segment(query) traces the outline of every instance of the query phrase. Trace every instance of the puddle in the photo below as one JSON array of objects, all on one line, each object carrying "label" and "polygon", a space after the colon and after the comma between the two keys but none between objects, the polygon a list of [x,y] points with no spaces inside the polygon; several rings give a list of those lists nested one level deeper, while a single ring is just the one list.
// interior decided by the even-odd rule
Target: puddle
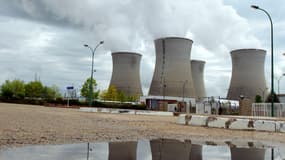
[{"label": "puddle", "polygon": [[3,160],[248,160],[285,160],[285,144],[281,144],[266,142],[210,142],[192,142],[189,140],[181,141],[169,139],[155,139],[153,140],[144,140],[125,142],[116,142],[88,143],[57,145],[30,146],[0,150],[0,159]]}]

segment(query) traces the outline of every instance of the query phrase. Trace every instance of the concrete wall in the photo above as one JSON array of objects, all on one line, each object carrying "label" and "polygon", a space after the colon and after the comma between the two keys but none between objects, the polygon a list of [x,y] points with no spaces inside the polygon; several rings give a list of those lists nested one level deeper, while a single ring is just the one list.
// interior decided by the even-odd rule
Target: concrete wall
[{"label": "concrete wall", "polygon": [[204,71],[205,61],[195,60],[191,60],[190,63],[191,61],[192,77],[194,86],[196,95],[198,99],[200,99],[207,96],[206,95],[206,94],[204,82]]},{"label": "concrete wall", "polygon": [[156,111],[143,110],[139,110],[123,109],[106,108],[84,107],[82,107],[78,110],[82,112],[87,112],[102,113],[119,114],[127,114],[140,115],[144,115],[161,116],[173,116],[173,112]]},{"label": "concrete wall", "polygon": [[225,116],[223,117],[211,115],[194,115],[180,114],[176,122],[178,124],[196,126],[208,127],[213,128],[221,128],[237,130],[265,131],[272,132],[280,132],[284,133],[285,131],[285,121],[279,120],[278,118],[264,117],[259,117],[237,116]]},{"label": "concrete wall", "polygon": [[190,58],[191,49],[193,41],[189,39],[182,38],[176,37],[168,37],[166,38],[162,38],[155,40],[156,61],[154,73],[149,92],[149,95],[159,96],[188,97],[196,97],[195,91],[193,83],[192,76],[191,66],[189,62]]},{"label": "concrete wall", "polygon": [[127,96],[142,95],[142,91],[140,77],[140,67],[141,55],[136,53],[128,52],[114,52],[113,54],[112,52],[113,65],[113,69],[112,76],[110,84],[110,86],[112,85],[116,87],[118,91],[121,91]]},{"label": "concrete wall", "polygon": [[264,65],[266,52],[265,50],[255,49],[238,49],[240,50],[235,50],[231,51],[232,65],[232,75],[229,90],[227,96],[228,99],[235,100],[239,100],[241,94],[247,98],[254,100],[257,94],[263,96],[264,94],[267,95],[266,90],[266,84],[264,72]]}]

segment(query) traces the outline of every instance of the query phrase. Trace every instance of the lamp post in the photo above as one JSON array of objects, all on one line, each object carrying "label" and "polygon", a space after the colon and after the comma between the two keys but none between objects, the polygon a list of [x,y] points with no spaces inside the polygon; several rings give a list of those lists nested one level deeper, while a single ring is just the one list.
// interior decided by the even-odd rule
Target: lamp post
[{"label": "lamp post", "polygon": [[278,94],[280,94],[280,81],[283,76],[285,76],[285,73],[284,73],[279,77],[278,82]]},{"label": "lamp post", "polygon": [[186,79],[183,84],[183,94],[182,92],[183,96],[183,99],[182,100],[184,104],[185,91],[185,86],[188,81]]},{"label": "lamp post", "polygon": [[270,22],[271,28],[271,116],[274,117],[274,64],[273,49],[273,25],[272,20],[269,14],[266,10],[263,9],[258,6],[255,5],[251,5],[252,8],[263,11],[268,17]]},{"label": "lamp post", "polygon": [[93,75],[94,69],[93,71],[94,61],[94,54],[96,50],[100,45],[104,43],[104,41],[100,41],[96,46],[97,47],[93,48],[86,44],[84,44],[84,48],[85,47],[89,48],[92,54],[92,64],[91,75],[89,87],[89,107],[93,106],[92,105],[93,99],[93,83],[92,85],[93,79]]}]

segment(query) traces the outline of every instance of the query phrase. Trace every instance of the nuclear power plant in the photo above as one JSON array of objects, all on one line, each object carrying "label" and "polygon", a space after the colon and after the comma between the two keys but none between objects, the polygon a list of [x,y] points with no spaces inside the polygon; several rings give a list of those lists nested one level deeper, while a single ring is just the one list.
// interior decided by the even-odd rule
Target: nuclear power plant
[{"label": "nuclear power plant", "polygon": [[117,90],[122,92],[127,96],[138,96],[142,95],[142,91],[140,77],[140,67],[141,55],[137,53],[129,52],[114,52],[113,54],[112,52],[113,68],[112,77],[111,79],[110,86],[115,86]]},{"label": "nuclear power plant", "polygon": [[149,93],[150,96],[162,96],[183,97],[196,97],[193,81],[192,79],[191,66],[189,62],[190,58],[192,45],[193,41],[189,39],[176,37],[167,37],[165,38],[156,39],[155,42],[156,61],[155,68],[152,81],[150,86]]},{"label": "nuclear power plant", "polygon": [[196,60],[192,60],[190,61],[191,63],[192,75],[194,87],[195,89],[196,97],[199,99],[203,99],[201,98],[206,97],[206,94],[204,82],[204,71],[205,61]]},{"label": "nuclear power plant", "polygon": [[240,99],[240,95],[250,99],[254,100],[256,95],[259,95],[264,96],[265,92],[267,93],[266,88],[266,82],[264,72],[264,67],[266,51],[265,50],[257,49],[238,49],[240,50],[235,50],[231,51],[232,65],[232,75],[230,85],[227,96],[227,98],[232,100],[236,100]]}]

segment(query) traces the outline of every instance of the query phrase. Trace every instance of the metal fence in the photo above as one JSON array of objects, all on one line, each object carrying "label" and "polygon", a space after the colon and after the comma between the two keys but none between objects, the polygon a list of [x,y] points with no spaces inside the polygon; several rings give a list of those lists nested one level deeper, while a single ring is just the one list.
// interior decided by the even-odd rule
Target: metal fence
[{"label": "metal fence", "polygon": [[[270,117],[272,116],[271,113],[272,106],[271,108],[271,103],[253,103],[252,106],[252,116],[261,116]],[[274,103],[274,117],[285,117],[285,103]]]}]

